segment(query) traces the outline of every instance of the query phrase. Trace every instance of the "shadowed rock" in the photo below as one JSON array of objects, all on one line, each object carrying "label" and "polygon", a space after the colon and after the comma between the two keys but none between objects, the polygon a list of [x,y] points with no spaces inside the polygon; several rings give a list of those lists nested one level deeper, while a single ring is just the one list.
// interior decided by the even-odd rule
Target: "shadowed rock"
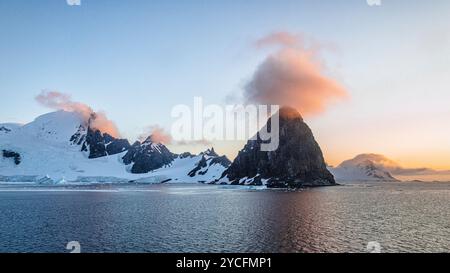
[{"label": "shadowed rock", "polygon": [[[255,140],[249,140],[231,165],[224,173],[222,177],[228,176],[232,184],[238,184],[242,178],[255,178],[257,182],[261,179],[266,179],[268,187],[279,188],[295,188],[311,186],[322,186],[335,185],[335,181],[333,176],[328,170],[325,163],[322,152],[310,129],[296,110],[291,108],[282,108],[280,111],[280,129],[279,136],[280,140],[278,149],[274,151],[261,151],[261,145],[263,142],[259,137]],[[271,118],[266,125],[267,128],[271,128]]]},{"label": "shadowed rock", "polygon": [[21,156],[20,154],[13,151],[6,150],[2,150],[2,154],[4,158],[11,158],[13,159],[15,164],[18,165],[21,163]]},{"label": "shadowed rock", "polygon": [[131,169],[131,173],[146,173],[160,168],[171,163],[175,159],[176,155],[170,152],[165,145],[158,143],[153,143],[150,137],[142,143],[138,141],[134,143],[128,151],[123,158],[123,162],[127,165],[134,163]]}]

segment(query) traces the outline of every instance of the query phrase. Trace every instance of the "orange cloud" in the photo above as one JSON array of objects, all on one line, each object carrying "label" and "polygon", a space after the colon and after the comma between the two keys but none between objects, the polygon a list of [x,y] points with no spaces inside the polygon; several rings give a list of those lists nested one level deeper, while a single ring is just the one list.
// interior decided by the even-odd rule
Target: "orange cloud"
[{"label": "orange cloud", "polygon": [[105,116],[107,115],[103,112],[94,112],[91,107],[83,103],[77,102],[72,101],[71,96],[67,94],[55,91],[43,91],[35,98],[37,102],[46,107],[56,110],[62,110],[70,112],[75,112],[80,114],[83,118],[91,127],[91,128],[96,129],[104,133],[107,133],[114,137],[119,137],[120,135],[118,130],[115,124]]},{"label": "orange cloud", "polygon": [[118,138],[121,136],[117,127],[113,121],[109,120],[104,112],[95,112],[90,116],[92,116],[90,124],[91,127],[100,131],[104,133],[107,133],[112,136]]},{"label": "orange cloud", "polygon": [[274,33],[257,41],[257,46],[274,45],[279,45],[280,47],[276,52],[271,54],[260,64],[249,83],[245,86],[244,97],[247,103],[272,104],[277,104],[283,106],[289,106],[297,109],[304,115],[314,115],[319,114],[325,111],[329,105],[348,96],[348,94],[344,87],[335,80],[326,75],[326,70],[318,55],[319,51],[317,46],[308,47],[299,36],[291,35],[287,33]]},{"label": "orange cloud", "polygon": [[256,42],[256,46],[258,47],[262,47],[274,45],[279,45],[289,47],[293,47],[299,44],[299,43],[302,39],[300,35],[295,35],[285,32],[276,32],[268,35],[257,40]]},{"label": "orange cloud", "polygon": [[381,154],[376,154],[371,153],[367,154],[362,154],[358,155],[352,159],[342,162],[338,167],[347,167],[357,165],[364,162],[368,161],[372,162],[375,166],[390,171],[393,175],[408,176],[413,176],[436,175],[450,175],[450,170],[437,170],[430,168],[423,167],[417,168],[406,168],[397,162],[392,160]]},{"label": "orange cloud", "polygon": [[171,135],[163,128],[158,125],[154,125],[147,127],[141,135],[140,134],[139,140],[140,142],[144,142],[146,140],[150,137],[150,140],[154,143],[171,144],[173,140]]},{"label": "orange cloud", "polygon": [[167,145],[176,145],[181,146],[194,145],[210,146],[213,143],[205,139],[188,141],[174,141],[170,133],[165,131],[165,129],[158,125],[153,125],[147,127],[144,131],[139,137],[138,139],[140,142],[144,142],[146,140],[150,137],[151,141],[155,143],[161,143]]}]

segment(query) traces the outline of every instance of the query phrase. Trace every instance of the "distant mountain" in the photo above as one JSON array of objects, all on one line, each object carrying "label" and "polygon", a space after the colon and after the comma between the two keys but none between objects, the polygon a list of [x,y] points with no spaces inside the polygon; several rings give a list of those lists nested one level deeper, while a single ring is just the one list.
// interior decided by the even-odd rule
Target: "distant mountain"
[{"label": "distant mountain", "polygon": [[[312,132],[296,109],[288,108],[282,108],[280,111],[280,141],[279,148],[274,151],[261,151],[261,145],[263,142],[258,135],[257,140],[249,140],[245,146],[240,152],[230,167],[223,175],[222,181],[229,180],[231,184],[245,184],[258,185],[267,184],[268,187],[289,187],[318,186],[334,185],[335,181],[332,174],[328,171],[320,148],[318,144],[315,140]],[[271,126],[271,120],[269,120],[264,129]]]},{"label": "distant mountain", "polygon": [[399,181],[390,173],[389,168],[396,168],[397,164],[393,161],[381,155],[375,154],[361,154],[352,159],[342,162],[338,167],[334,168],[330,168],[330,170],[338,181]]},{"label": "distant mountain", "polygon": [[125,164],[128,165],[132,164],[131,171],[133,173],[147,173],[149,172],[170,164],[177,156],[169,151],[166,146],[160,143],[156,143],[152,142],[152,136],[149,136],[142,144],[138,141],[134,143],[122,159]]},{"label": "distant mountain", "polygon": [[[201,158],[199,162],[197,163],[196,164],[195,168],[191,170],[188,174],[191,177],[202,176],[208,173],[208,170],[209,172],[211,168],[221,168],[221,167],[225,169],[229,167],[231,165],[231,161],[225,156],[219,156],[214,150],[214,148],[210,149],[207,150],[207,151],[200,153]],[[208,181],[211,182],[213,181]]]}]

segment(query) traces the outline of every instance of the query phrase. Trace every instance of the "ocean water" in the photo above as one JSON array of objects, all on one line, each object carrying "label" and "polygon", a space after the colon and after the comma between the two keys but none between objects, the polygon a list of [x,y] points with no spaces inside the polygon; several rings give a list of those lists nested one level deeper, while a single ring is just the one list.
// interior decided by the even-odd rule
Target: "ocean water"
[{"label": "ocean water", "polygon": [[342,186],[310,189],[299,191],[265,190],[226,186],[188,185],[158,185],[120,186],[116,185],[73,187],[36,187],[12,185],[0,185],[0,252],[71,252],[65,248],[69,241],[78,241],[82,252],[246,252],[254,253],[291,252],[367,252],[368,242],[374,242],[381,247],[381,252],[450,252],[450,183],[355,183]]}]

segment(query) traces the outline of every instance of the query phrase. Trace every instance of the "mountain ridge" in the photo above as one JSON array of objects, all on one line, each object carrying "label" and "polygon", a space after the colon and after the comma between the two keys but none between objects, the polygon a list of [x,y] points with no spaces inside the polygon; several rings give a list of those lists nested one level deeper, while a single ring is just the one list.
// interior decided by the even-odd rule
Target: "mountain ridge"
[{"label": "mountain ridge", "polygon": [[[0,135],[0,150],[4,151],[0,161],[0,180],[18,181],[23,180],[40,183],[77,182],[135,182],[150,183],[181,182],[196,182],[212,184],[221,184],[258,185],[276,188],[294,188],[312,186],[324,186],[335,185],[334,176],[327,170],[322,152],[311,131],[297,110],[290,108],[281,108],[279,112],[280,122],[280,146],[275,151],[265,152],[260,148],[263,143],[260,138],[249,140],[236,159],[232,162],[225,156],[219,156],[213,147],[197,155],[188,153],[174,154],[162,143],[154,142],[152,134],[142,142],[136,141],[131,146],[127,139],[116,138],[93,127],[92,122],[94,115],[87,119],[75,112],[58,111],[42,115],[26,125],[5,127]],[[269,131],[273,117],[270,117],[265,127]]]},{"label": "mountain ridge", "polygon": [[[57,111],[38,116],[33,122],[22,125],[2,123],[0,134],[0,181],[11,181],[56,183],[65,181],[76,182],[106,181],[119,182],[138,181],[142,182],[157,183],[166,180],[193,182],[208,182],[217,179],[226,167],[222,157],[208,150],[200,155],[185,154],[179,155],[171,153],[163,144],[151,142],[151,135],[144,143],[136,142],[134,147],[125,139],[118,139],[91,127],[90,120],[85,120],[82,115],[75,112]],[[193,175],[187,175],[195,169],[204,156],[208,153],[207,168],[200,173]],[[146,158],[150,154],[158,155],[161,151],[167,156],[160,165],[154,156]],[[172,178],[167,171],[172,170]]]}]

